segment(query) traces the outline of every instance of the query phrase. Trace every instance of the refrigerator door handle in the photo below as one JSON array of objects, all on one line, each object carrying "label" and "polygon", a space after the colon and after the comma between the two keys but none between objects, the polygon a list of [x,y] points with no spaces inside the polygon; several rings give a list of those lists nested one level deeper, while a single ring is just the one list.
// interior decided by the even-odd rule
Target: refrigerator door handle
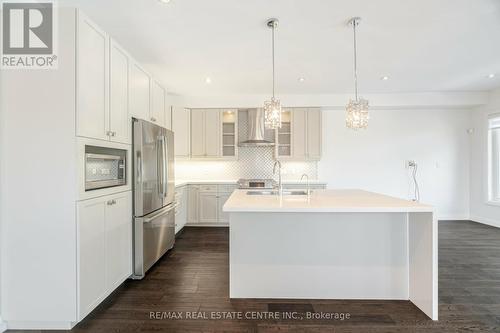
[{"label": "refrigerator door handle", "polygon": [[165,136],[162,136],[163,154],[162,165],[163,163],[163,174],[162,179],[163,193],[164,197],[167,197],[168,193],[168,186],[167,186],[169,181],[168,164],[168,151],[167,140]]},{"label": "refrigerator door handle", "polygon": [[137,161],[136,170],[136,184],[140,184],[142,181],[142,163],[141,152],[139,151],[137,151],[136,156],[136,163]]},{"label": "refrigerator door handle", "polygon": [[163,174],[163,170],[162,172],[163,166],[163,158],[162,137],[158,137],[156,143],[157,163],[157,176],[158,194],[162,197],[164,196],[163,189],[163,179],[162,181]]}]

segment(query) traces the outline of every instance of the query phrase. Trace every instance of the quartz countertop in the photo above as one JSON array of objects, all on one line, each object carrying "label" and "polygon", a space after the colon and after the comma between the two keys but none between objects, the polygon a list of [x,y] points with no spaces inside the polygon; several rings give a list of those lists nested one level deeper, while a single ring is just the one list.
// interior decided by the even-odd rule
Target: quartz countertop
[{"label": "quartz countertop", "polygon": [[[220,184],[223,185],[237,185],[237,180],[175,180],[175,186],[178,187],[191,184],[196,185]],[[293,185],[300,184],[304,185],[304,189],[306,186],[306,181],[294,180],[283,180],[281,184],[288,185]],[[327,185],[327,182],[318,180],[310,180],[309,183],[311,185]]]},{"label": "quartz countertop", "polygon": [[337,212],[433,212],[434,208],[432,206],[363,190],[353,189],[341,189],[337,190],[313,190],[309,198],[305,195],[284,195],[280,197],[279,195],[247,195],[248,190],[235,190],[223,207],[223,212]]}]

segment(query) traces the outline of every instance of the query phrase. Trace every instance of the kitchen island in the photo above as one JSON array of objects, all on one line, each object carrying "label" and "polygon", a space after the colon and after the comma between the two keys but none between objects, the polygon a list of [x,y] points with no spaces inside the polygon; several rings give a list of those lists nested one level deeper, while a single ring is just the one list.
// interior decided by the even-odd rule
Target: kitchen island
[{"label": "kitchen island", "polygon": [[437,283],[437,223],[432,206],[360,190],[315,190],[309,195],[299,192],[286,192],[282,195],[264,191],[235,190],[222,209],[229,214],[230,234],[230,298],[332,299],[364,299],[409,300],[433,320],[438,320]]}]

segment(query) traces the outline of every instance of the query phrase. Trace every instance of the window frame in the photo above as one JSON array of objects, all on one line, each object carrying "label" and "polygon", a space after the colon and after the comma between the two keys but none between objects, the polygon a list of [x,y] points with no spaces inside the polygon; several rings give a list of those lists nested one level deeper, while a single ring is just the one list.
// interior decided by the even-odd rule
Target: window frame
[{"label": "window frame", "polygon": [[[492,121],[498,121],[500,125],[500,113],[489,114],[487,118],[487,171],[488,169],[487,178],[487,204],[496,205],[500,206],[500,126],[498,127],[492,128]],[[496,133],[496,144],[494,141],[494,130]],[[495,146],[498,150],[495,155],[494,150]]]}]

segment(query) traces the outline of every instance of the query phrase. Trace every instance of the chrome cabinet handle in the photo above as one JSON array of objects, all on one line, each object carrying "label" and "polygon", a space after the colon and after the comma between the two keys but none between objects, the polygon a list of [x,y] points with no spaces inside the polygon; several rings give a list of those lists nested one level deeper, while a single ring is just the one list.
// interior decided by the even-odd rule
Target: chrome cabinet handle
[{"label": "chrome cabinet handle", "polygon": [[156,118],[152,117],[151,118],[150,117],[151,121],[156,122]]},{"label": "chrome cabinet handle", "polygon": [[115,205],[116,204],[116,200],[112,199],[114,200],[111,200],[107,201],[107,205],[112,206],[110,205]]}]

